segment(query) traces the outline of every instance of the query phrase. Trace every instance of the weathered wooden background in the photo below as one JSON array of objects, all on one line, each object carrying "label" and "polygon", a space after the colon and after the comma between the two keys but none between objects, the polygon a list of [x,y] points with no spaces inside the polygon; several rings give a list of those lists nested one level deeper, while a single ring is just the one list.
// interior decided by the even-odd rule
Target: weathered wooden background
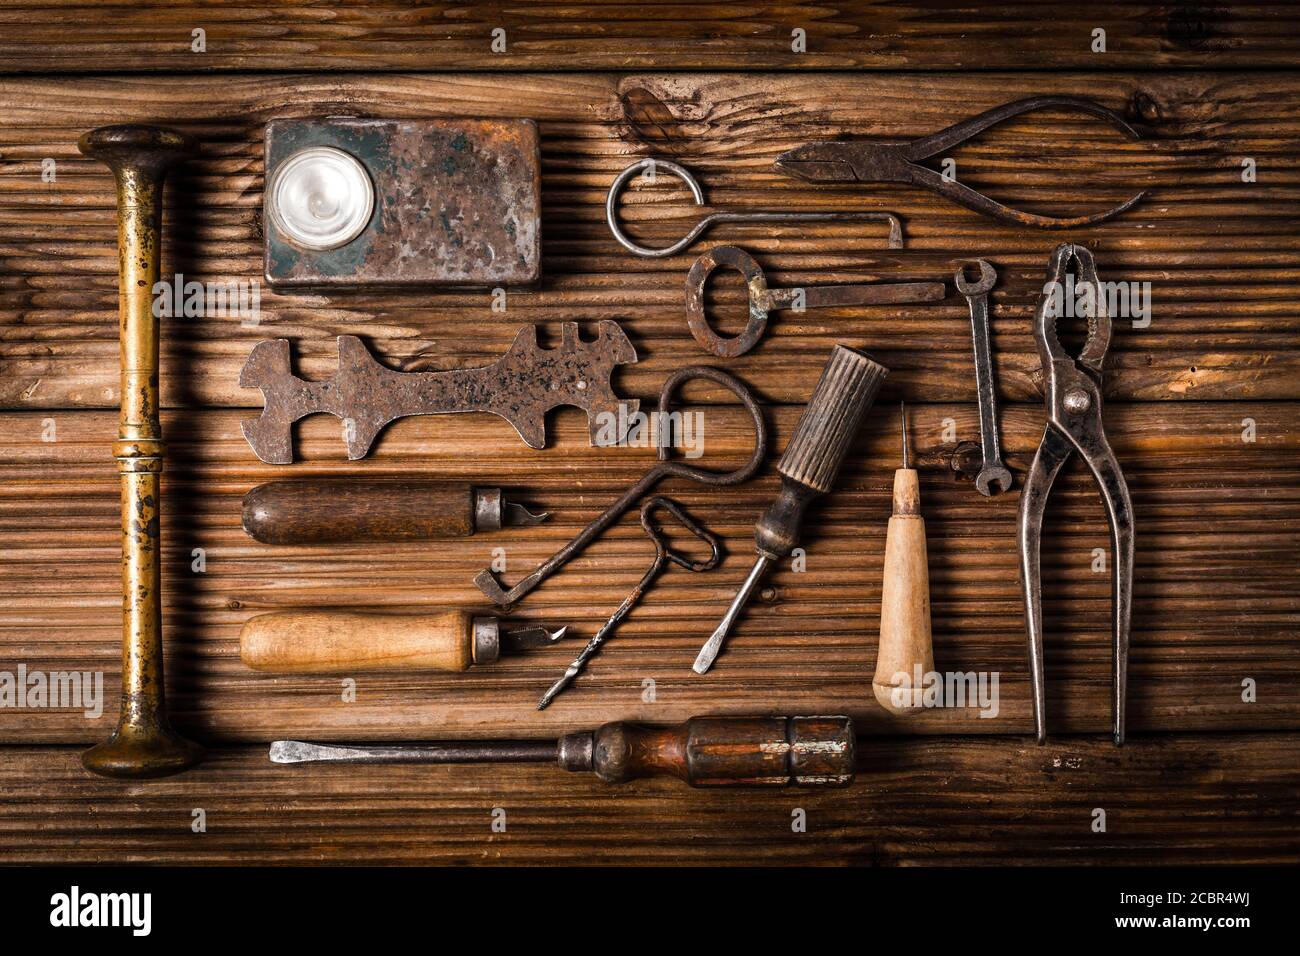
[{"label": "weathered wooden background", "polygon": [[[739,862],[1293,861],[1300,857],[1300,586],[1296,527],[1300,517],[1300,322],[1293,299],[1300,247],[1300,32],[1289,5],[1173,6],[1007,4],[978,12],[959,4],[751,7],[747,5],[485,5],[0,6],[0,355],[0,669],[99,669],[108,675],[106,714],[0,709],[0,861]],[[662,486],[729,543],[724,567],[704,576],[671,569],[574,687],[541,715],[534,701],[578,649],[576,642],[463,675],[359,675],[358,701],[343,704],[337,678],[255,676],[237,660],[240,623],[265,609],[343,605],[403,611],[475,603],[472,574],[505,546],[513,580],[569,537],[649,465],[646,451],[588,448],[580,412],[555,415],[548,450],[528,450],[502,421],[477,415],[405,420],[391,427],[367,461],[346,463],[332,418],[304,422],[295,467],[260,464],[238,433],[261,399],[237,386],[238,370],[255,340],[290,337],[306,375],[329,375],[337,333],[362,334],[394,366],[420,355],[434,368],[491,361],[522,324],[618,318],[642,356],[617,382],[646,401],[674,367],[713,362],[686,333],[680,285],[693,253],[658,262],[626,256],[603,227],[603,195],[617,170],[641,155],[669,156],[694,170],[717,208],[890,209],[904,218],[906,248],[889,252],[875,227],[721,227],[694,248],[732,240],[753,252],[777,283],[950,276],[956,261],[978,254],[1000,270],[992,312],[1005,449],[1018,484],[1041,435],[1043,417],[1030,321],[1050,249],[1066,238],[1092,247],[1103,279],[1152,282],[1151,326],[1118,325],[1108,367],[1106,425],[1132,489],[1139,532],[1128,747],[1107,743],[1109,583],[1090,566],[1108,537],[1093,483],[1072,466],[1054,494],[1045,549],[1051,742],[1032,747],[1014,532],[1017,492],[987,501],[954,473],[942,422],[953,419],[959,441],[978,441],[966,302],[779,314],[757,350],[727,364],[765,398],[779,450],[835,341],[868,349],[892,372],[839,485],[809,524],[807,571],[775,573],[711,674],[697,678],[688,667],[752,559],[752,522],[777,487],[772,471],[741,489]],[[204,150],[168,188],[166,271],[202,281],[259,276],[263,125],[273,117],[334,115],[534,117],[542,130],[545,282],[495,314],[483,292],[264,294],[258,327],[218,317],[167,322],[163,362],[169,689],[177,725],[215,747],[206,766],[173,780],[123,785],[84,775],[76,754],[113,726],[120,635],[116,471],[110,456],[117,398],[115,226],[108,172],[76,153],[78,134],[107,122],[165,122],[198,135]],[[624,717],[668,722],[704,712],[829,712],[850,712],[865,735],[859,783],[845,793],[700,794],[655,781],[612,791],[547,768],[276,768],[265,761],[266,740],[547,736]],[[270,549],[239,530],[239,497],[260,480],[322,474],[452,476],[502,485],[555,515],[545,526],[430,544]],[[919,136],[1003,101],[1038,93],[1087,94],[1127,114],[1145,136],[1132,144],[1094,120],[1054,112],[1019,118],[953,151],[962,180],[1013,205],[1046,212],[1094,209],[1145,188],[1148,200],[1116,221],[1066,235],[1001,226],[912,188],[810,186],[774,173],[770,161],[792,144],[840,135]],[[928,523],[937,666],[1001,674],[997,717],[952,708],[895,721],[870,696],[899,399],[908,401]],[[633,516],[522,604],[519,614],[591,634],[643,572],[650,547]],[[638,237],[666,242],[698,213],[667,183],[631,192],[624,211]],[[707,461],[738,463],[747,453],[745,417],[717,391],[687,392],[706,412]],[[724,287],[719,306],[737,328],[736,289]],[[810,811],[809,834],[790,833],[792,807]],[[489,831],[492,806],[511,813],[506,835]],[[208,834],[190,832],[193,807],[208,808]],[[790,53],[792,29],[807,30],[808,53]],[[494,27],[506,29],[507,52],[488,52]],[[1096,806],[1108,809],[1108,832],[1090,832]],[[192,28],[206,29],[207,52],[190,52]],[[1095,27],[1107,30],[1107,53],[1089,49]]]}]

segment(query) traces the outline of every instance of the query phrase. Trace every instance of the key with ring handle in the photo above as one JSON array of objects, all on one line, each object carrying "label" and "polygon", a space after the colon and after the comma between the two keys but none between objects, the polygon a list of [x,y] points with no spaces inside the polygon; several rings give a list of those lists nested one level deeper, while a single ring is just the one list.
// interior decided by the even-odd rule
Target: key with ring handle
[{"label": "key with ring handle", "polygon": [[704,192],[692,173],[677,163],[665,159],[645,158],[635,162],[622,171],[611,184],[606,201],[606,220],[612,234],[624,249],[640,257],[659,258],[675,255],[690,246],[698,236],[715,223],[726,222],[760,222],[793,223],[869,221],[889,223],[889,249],[901,249],[903,245],[901,222],[895,214],[881,212],[761,212],[720,211],[709,214],[697,222],[685,236],[667,247],[653,248],[640,245],[627,236],[618,221],[618,200],[627,183],[642,170],[650,170],[652,176],[660,169],[670,172],[687,186],[697,207],[705,205]]},{"label": "key with ring handle", "polygon": [[[652,563],[637,584],[556,682],[543,695],[539,701],[537,710],[544,709],[579,676],[585,666],[634,607],[669,562],[693,572],[701,572],[714,569],[722,558],[721,542],[717,536],[700,525],[688,515],[679,503],[666,497],[656,495],[645,500],[641,507],[640,518],[642,526],[655,546],[655,556]],[[688,557],[674,553],[665,539],[662,530],[653,520],[653,513],[660,508],[666,511],[695,537],[710,546],[710,556],[703,560],[693,560]]]},{"label": "key with ring handle", "polygon": [[551,557],[511,588],[504,589],[491,570],[484,568],[473,581],[490,601],[499,606],[512,605],[534,589],[614,523],[661,480],[671,477],[683,478],[713,487],[730,486],[745,482],[754,475],[766,457],[768,444],[766,423],[756,398],[743,382],[722,370],[706,366],[691,366],[679,370],[667,379],[661,389],[658,405],[660,414],[667,414],[672,396],[683,382],[698,379],[708,380],[727,389],[735,395],[750,416],[754,427],[755,447],[749,459],[743,466],[728,472],[720,472],[686,465],[668,458],[669,449],[661,444],[656,449],[659,462],[607,509]]},{"label": "key with ring handle", "polygon": [[964,266],[959,265],[954,272],[954,283],[961,294],[967,299],[970,311],[978,405],[981,433],[981,468],[975,478],[976,489],[984,496],[992,496],[1009,490],[1012,484],[1012,475],[1002,461],[998,428],[998,412],[991,351],[988,294],[996,282],[997,274],[991,264],[984,260],[978,259],[973,262],[980,270],[980,278],[973,282],[967,280]]},{"label": "key with ring handle", "polygon": [[[686,305],[689,328],[697,343],[713,354],[722,357],[735,357],[746,353],[755,346],[764,333],[770,311],[799,307],[808,308],[939,301],[946,296],[943,282],[858,283],[787,288],[770,288],[760,266],[749,254],[735,246],[722,245],[705,252],[694,263],[686,279]],[[710,325],[705,310],[705,287],[712,273],[723,266],[738,270],[745,280],[749,302],[747,324],[742,332],[734,336],[719,335]]]}]

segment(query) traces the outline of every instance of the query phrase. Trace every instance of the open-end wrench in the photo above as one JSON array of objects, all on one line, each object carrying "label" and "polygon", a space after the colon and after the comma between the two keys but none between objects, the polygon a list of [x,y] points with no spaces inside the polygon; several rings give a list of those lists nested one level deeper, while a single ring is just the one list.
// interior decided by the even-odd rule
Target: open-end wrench
[{"label": "open-end wrench", "polygon": [[998,413],[991,355],[988,293],[996,283],[997,275],[990,263],[980,258],[972,262],[980,269],[980,279],[975,282],[967,282],[964,265],[955,269],[954,282],[959,292],[969,301],[981,436],[982,465],[974,481],[977,489],[983,496],[991,496],[1008,490],[1012,483],[1012,475],[1002,461],[998,428]]}]

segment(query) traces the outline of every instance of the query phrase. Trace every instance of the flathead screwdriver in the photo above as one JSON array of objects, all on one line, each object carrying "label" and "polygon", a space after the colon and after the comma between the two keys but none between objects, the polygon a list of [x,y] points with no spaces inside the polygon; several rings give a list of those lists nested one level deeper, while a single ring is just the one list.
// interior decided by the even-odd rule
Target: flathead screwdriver
[{"label": "flathead screwdriver", "polygon": [[789,554],[796,546],[806,507],[814,498],[832,489],[844,459],[888,370],[861,351],[836,345],[777,465],[783,483],[778,497],[756,523],[757,561],[717,628],[701,649],[692,669],[702,675],[713,665],[736,619],[772,563]]},{"label": "flathead screwdriver", "polygon": [[625,722],[608,723],[595,730],[567,734],[556,741],[474,741],[405,745],[316,744],[282,739],[270,744],[270,761],[277,763],[469,763],[548,762],[573,772],[593,772],[605,783],[620,783],[648,776],[674,776],[693,787],[734,786],[761,786],[832,787],[850,784],[855,773],[855,737],[851,719],[843,716],[777,717],[705,716],[666,726],[651,726]]}]

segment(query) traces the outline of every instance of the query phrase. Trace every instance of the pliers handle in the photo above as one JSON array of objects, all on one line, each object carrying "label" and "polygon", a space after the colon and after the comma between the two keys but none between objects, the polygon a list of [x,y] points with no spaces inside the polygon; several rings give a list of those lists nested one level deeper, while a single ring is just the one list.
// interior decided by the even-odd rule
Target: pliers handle
[{"label": "pliers handle", "polygon": [[[1021,581],[1024,597],[1035,730],[1040,745],[1046,736],[1044,652],[1042,614],[1041,535],[1046,502],[1058,472],[1071,454],[1076,452],[1084,459],[1098,484],[1111,533],[1112,553],[1112,731],[1116,745],[1124,743],[1128,653],[1130,634],[1135,545],[1132,505],[1126,481],[1104,432],[1102,417],[1101,372],[1110,341],[1111,323],[1091,252],[1080,246],[1064,244],[1055,249],[1035,318],[1035,338],[1043,365],[1047,419],[1044,436],[1022,486],[1018,519]],[[1077,289],[1085,290],[1080,297],[1088,312],[1089,336],[1078,358],[1071,357],[1061,345],[1055,329],[1070,260],[1076,261]]]},{"label": "pliers handle", "polygon": [[1054,229],[1080,227],[1106,220],[1131,208],[1145,196],[1144,191],[1109,209],[1079,217],[1048,217],[1014,209],[918,163],[940,154],[1007,119],[1041,109],[1069,109],[1102,118],[1130,139],[1140,139],[1139,134],[1122,116],[1092,100],[1076,96],[1050,95],[1026,98],[999,106],[911,142],[849,141],[809,143],[783,153],[776,162],[776,168],[812,181],[896,182],[924,187],[976,212],[1008,223]]}]

